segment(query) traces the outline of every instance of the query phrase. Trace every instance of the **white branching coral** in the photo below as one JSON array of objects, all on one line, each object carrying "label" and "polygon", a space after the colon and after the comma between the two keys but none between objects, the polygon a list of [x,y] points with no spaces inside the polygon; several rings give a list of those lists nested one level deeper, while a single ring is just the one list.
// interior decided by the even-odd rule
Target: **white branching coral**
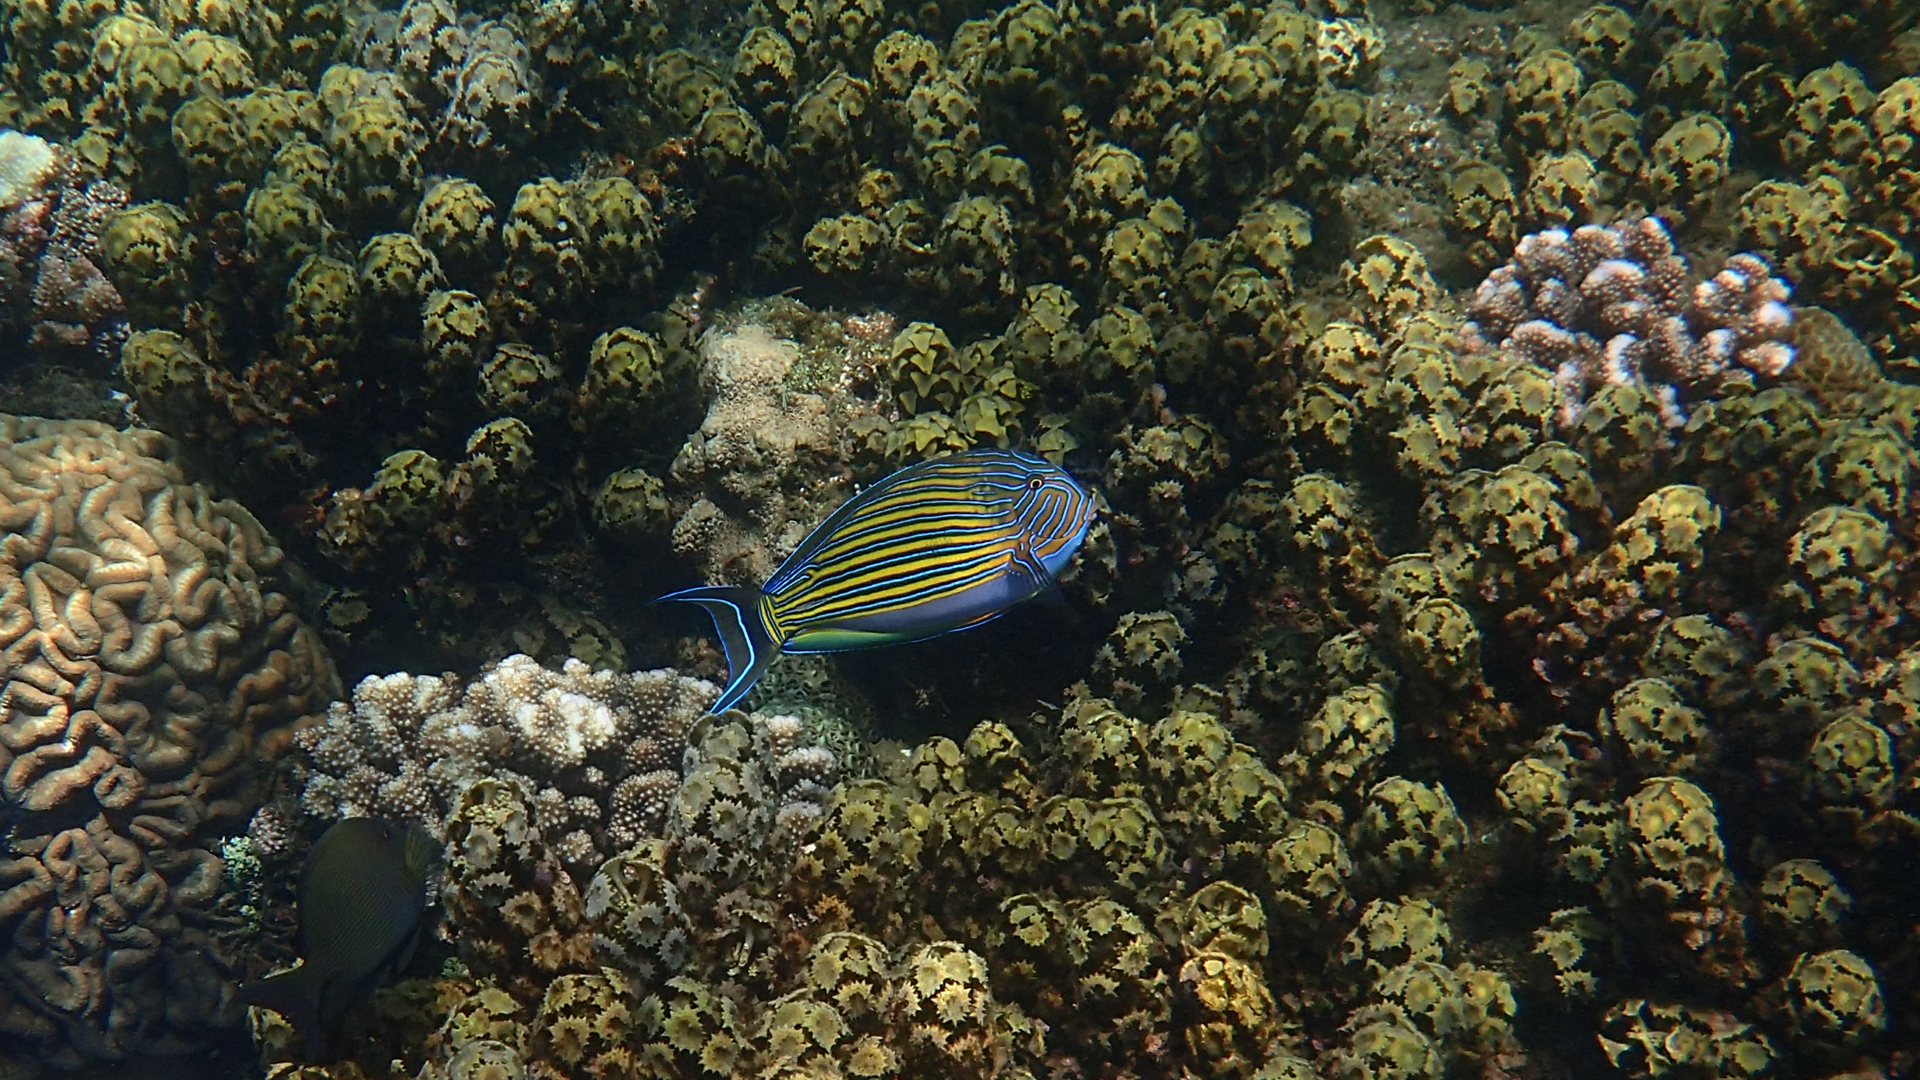
[{"label": "white branching coral", "polygon": [[[305,811],[324,820],[371,814],[420,821],[437,834],[464,787],[483,777],[516,778],[535,794],[544,831],[572,868],[590,872],[604,858],[661,829],[681,781],[683,758],[693,728],[719,694],[714,684],[666,670],[634,673],[595,671],[575,659],[556,672],[525,656],[511,656],[464,685],[452,676],[391,675],[365,678],[354,690],[351,703],[335,703],[325,722],[296,737],[310,761],[302,798]],[[756,718],[779,750],[776,768],[781,790],[805,795],[830,783],[838,765],[830,752],[801,744],[800,723],[789,717]]]},{"label": "white branching coral", "polygon": [[51,144],[41,138],[10,129],[0,129],[0,208],[8,207],[34,196],[55,171],[57,156]]},{"label": "white branching coral", "polygon": [[1469,341],[1552,372],[1561,391],[1560,425],[1571,428],[1594,393],[1605,385],[1641,385],[1659,400],[1669,427],[1685,423],[1685,402],[1709,397],[1729,383],[1779,375],[1793,362],[1789,289],[1759,254],[1734,255],[1720,272],[1696,284],[1659,218],[1645,217],[1604,227],[1587,224],[1571,232],[1553,228],[1522,238],[1510,262],[1492,271],[1470,301]]}]

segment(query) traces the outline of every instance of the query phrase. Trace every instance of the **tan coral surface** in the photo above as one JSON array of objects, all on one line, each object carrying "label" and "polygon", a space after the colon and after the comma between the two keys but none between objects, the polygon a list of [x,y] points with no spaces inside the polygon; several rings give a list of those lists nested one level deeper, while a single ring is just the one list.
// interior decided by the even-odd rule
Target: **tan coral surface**
[{"label": "tan coral surface", "polygon": [[67,1064],[189,1051],[209,1032],[238,1018],[231,983],[207,953],[207,915],[218,891],[223,865],[208,845],[243,828],[261,799],[263,755],[287,726],[322,709],[339,691],[338,677],[317,638],[272,586],[283,554],[248,511],[185,481],[157,432],[115,430],[99,423],[0,416],[0,765],[0,1002],[0,1044]]}]

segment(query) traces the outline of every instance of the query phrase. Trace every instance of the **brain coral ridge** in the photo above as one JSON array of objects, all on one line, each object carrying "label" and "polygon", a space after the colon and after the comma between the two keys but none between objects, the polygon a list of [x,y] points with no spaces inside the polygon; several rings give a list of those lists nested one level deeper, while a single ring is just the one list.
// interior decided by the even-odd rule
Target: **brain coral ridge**
[{"label": "brain coral ridge", "polygon": [[153,431],[117,431],[97,423],[0,417],[0,653],[5,656],[0,733],[0,926],[8,943],[0,958],[0,1026],[9,1046],[67,1066],[189,1052],[238,1018],[232,988],[209,949],[209,918],[223,876],[217,841],[244,828],[266,791],[262,761],[284,745],[286,727],[321,710],[340,690],[329,657],[275,586],[283,553],[247,511],[188,483],[166,458],[168,442]]}]

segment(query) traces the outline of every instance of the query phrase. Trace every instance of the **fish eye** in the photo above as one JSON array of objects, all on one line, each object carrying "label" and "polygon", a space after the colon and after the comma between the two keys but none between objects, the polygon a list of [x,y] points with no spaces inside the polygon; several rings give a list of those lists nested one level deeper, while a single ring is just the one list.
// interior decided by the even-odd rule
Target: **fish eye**
[{"label": "fish eye", "polygon": [[1039,491],[1042,487],[1044,483],[1043,479],[1038,475],[1034,475],[1029,477],[1027,484],[1028,489],[1035,492]]}]

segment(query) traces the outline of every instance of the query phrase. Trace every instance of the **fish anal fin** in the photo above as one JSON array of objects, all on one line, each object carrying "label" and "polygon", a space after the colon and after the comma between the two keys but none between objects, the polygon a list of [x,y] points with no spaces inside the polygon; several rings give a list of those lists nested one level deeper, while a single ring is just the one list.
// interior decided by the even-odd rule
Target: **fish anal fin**
[{"label": "fish anal fin", "polygon": [[911,635],[894,632],[860,631],[833,627],[823,627],[807,630],[794,636],[784,651],[800,654],[830,653],[859,650],[879,646],[904,643],[916,639]]},{"label": "fish anal fin", "polygon": [[979,626],[992,621],[1004,614],[1005,610],[992,610],[973,617],[957,625],[931,628],[921,631],[863,630],[832,626],[810,628],[795,635],[786,645],[783,651],[799,654],[810,654],[855,651],[880,646],[912,643]]},{"label": "fish anal fin", "polygon": [[1056,612],[1072,612],[1073,608],[1063,589],[1057,581],[1049,580],[1045,586],[1037,591],[1032,598],[1037,606]]},{"label": "fish anal fin", "polygon": [[708,613],[721,640],[730,673],[729,682],[709,711],[719,713],[737,704],[760,678],[782,651],[782,643],[775,639],[759,615],[762,594],[759,589],[739,586],[706,586],[663,595],[660,600],[696,604]]},{"label": "fish anal fin", "polygon": [[271,1010],[285,1017],[303,1039],[306,1059],[310,1063],[319,1061],[325,1049],[325,1034],[321,1014],[321,1001],[325,985],[324,975],[311,963],[302,960],[301,966],[240,986],[239,999],[246,1004]]}]

